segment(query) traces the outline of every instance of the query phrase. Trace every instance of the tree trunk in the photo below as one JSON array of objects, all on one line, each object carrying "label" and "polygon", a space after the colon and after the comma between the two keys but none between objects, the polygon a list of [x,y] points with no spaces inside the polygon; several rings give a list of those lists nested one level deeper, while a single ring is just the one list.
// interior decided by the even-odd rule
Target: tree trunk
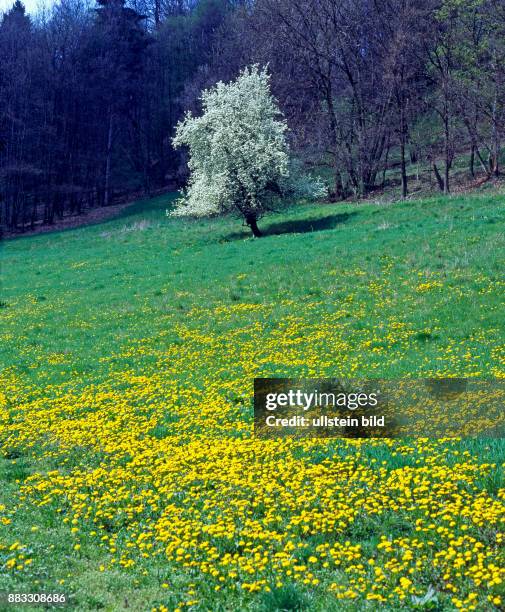
[{"label": "tree trunk", "polygon": [[495,95],[493,103],[492,120],[493,147],[492,154],[492,161],[490,164],[490,173],[491,173],[498,177],[500,173],[499,166],[500,140],[498,124],[497,109],[497,95],[495,91]]},{"label": "tree trunk", "polygon": [[257,238],[262,236],[262,234],[258,227],[257,222],[257,218],[255,214],[247,214],[245,217],[247,225],[249,226],[252,232],[253,236]]},{"label": "tree trunk", "polygon": [[447,112],[444,121],[444,139],[445,143],[444,146],[444,179],[443,190],[445,194],[450,193],[450,171],[451,163],[450,142],[450,138],[449,117]]},{"label": "tree trunk", "polygon": [[402,135],[401,148],[401,168],[402,190],[402,198],[405,199],[408,194],[408,180],[406,168],[405,149],[405,145],[404,138]]},{"label": "tree trunk", "polygon": [[336,201],[340,200],[344,198],[344,191],[341,173],[338,167],[338,163],[335,159],[334,164],[334,195],[333,200]]},{"label": "tree trunk", "polygon": [[388,163],[390,150],[389,137],[386,149],[386,153],[383,167],[382,176],[382,189],[386,188],[385,187],[386,175],[388,167]]},{"label": "tree trunk", "polygon": [[499,139],[496,132],[493,139],[493,151],[491,156],[490,169],[489,167],[490,173],[497,177],[498,177],[500,173],[499,164],[499,152],[500,150]]},{"label": "tree trunk", "polygon": [[475,178],[475,147],[476,146],[472,145],[471,150],[470,161],[469,165],[470,169],[470,173],[473,178]]},{"label": "tree trunk", "polygon": [[489,179],[490,175],[490,174],[486,165],[485,161],[482,156],[480,152],[478,147],[476,145],[475,149],[475,153],[484,172]]},{"label": "tree trunk", "polygon": [[331,86],[329,78],[326,85],[326,104],[329,117],[329,122],[330,132],[333,150],[333,161],[334,183],[334,195],[331,201],[336,201],[344,197],[344,192],[340,167],[340,162],[338,152],[338,137],[336,113],[334,107]]},{"label": "tree trunk", "polygon": [[407,197],[408,193],[408,179],[406,167],[406,150],[407,132],[407,128],[405,118],[405,113],[404,102],[401,98],[400,107],[400,142],[401,164],[401,174],[402,196],[403,200]]},{"label": "tree trunk", "polygon": [[439,187],[442,192],[444,192],[445,188],[444,181],[441,176],[437,166],[435,162],[433,161],[432,165],[437,181]]},{"label": "tree trunk", "polygon": [[109,110],[109,120],[107,140],[106,159],[105,177],[104,194],[104,206],[108,206],[110,202],[110,181],[111,163],[112,141],[113,124],[112,115],[112,110]]}]

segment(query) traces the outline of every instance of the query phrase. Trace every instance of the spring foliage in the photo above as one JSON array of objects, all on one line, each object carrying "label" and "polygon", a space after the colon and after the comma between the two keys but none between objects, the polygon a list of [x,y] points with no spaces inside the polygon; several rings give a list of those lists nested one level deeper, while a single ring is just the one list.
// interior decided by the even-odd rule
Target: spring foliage
[{"label": "spring foliage", "polygon": [[221,82],[202,94],[202,115],[196,118],[190,113],[178,124],[173,142],[176,147],[187,146],[189,150],[190,181],[184,197],[179,202],[173,214],[182,215],[203,216],[235,212],[242,214],[247,221],[255,220],[269,210],[273,203],[287,197],[319,197],[325,194],[322,184],[294,171],[286,135],[287,125],[270,91],[268,70],[254,66],[244,70],[235,81],[227,84]]}]

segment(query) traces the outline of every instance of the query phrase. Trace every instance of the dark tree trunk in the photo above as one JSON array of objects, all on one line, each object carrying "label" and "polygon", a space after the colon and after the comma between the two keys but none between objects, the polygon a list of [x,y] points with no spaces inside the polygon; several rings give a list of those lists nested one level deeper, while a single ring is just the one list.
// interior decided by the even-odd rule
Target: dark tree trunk
[{"label": "dark tree trunk", "polygon": [[109,108],[108,127],[106,153],[105,179],[104,190],[104,206],[108,206],[110,203],[110,185],[111,163],[112,141],[113,122],[112,115],[112,110]]},{"label": "dark tree trunk", "polygon": [[437,181],[439,187],[441,191],[445,192],[445,187],[443,178],[441,176],[437,166],[435,162],[433,161],[432,165]]},{"label": "dark tree trunk", "polygon": [[487,176],[489,179],[490,175],[490,174],[486,165],[485,161],[482,156],[480,152],[478,147],[475,147],[475,153],[484,172]]},{"label": "dark tree trunk", "polygon": [[449,180],[450,182],[450,167],[447,158],[446,159],[444,166],[444,193],[446,194],[450,193],[450,185]]},{"label": "dark tree trunk", "polygon": [[401,148],[401,170],[402,192],[402,198],[405,199],[408,194],[408,180],[406,168],[405,149],[405,145],[404,140],[402,135]]},{"label": "dark tree trunk", "polygon": [[499,131],[497,123],[497,95],[496,95],[493,103],[492,122],[493,146],[492,157],[492,161],[490,164],[490,173],[491,173],[498,177],[500,173],[499,164],[500,141]]},{"label": "dark tree trunk", "polygon": [[404,96],[402,96],[400,100],[400,151],[401,155],[400,159],[401,165],[401,180],[402,198],[405,199],[408,194],[408,178],[406,166],[406,151],[407,131],[407,127],[405,117],[405,107]]},{"label": "dark tree trunk", "polygon": [[340,162],[338,154],[339,142],[337,127],[337,120],[334,105],[330,79],[328,79],[326,85],[326,103],[329,116],[329,123],[332,147],[333,149],[333,162],[334,184],[334,192],[331,197],[332,202],[344,198],[344,192],[340,167]]},{"label": "dark tree trunk", "polygon": [[450,171],[452,160],[452,156],[450,148],[450,131],[449,116],[448,105],[446,101],[446,107],[444,113],[444,179],[443,190],[445,194],[450,193]]},{"label": "dark tree trunk", "polygon": [[386,154],[383,167],[382,178],[382,189],[386,188],[385,187],[387,168],[388,170],[388,163],[390,150],[389,141],[386,148]]},{"label": "dark tree trunk", "polygon": [[331,201],[339,201],[345,197],[341,173],[337,166],[338,161],[335,161],[334,170],[334,193],[332,193],[330,197]]},{"label": "dark tree trunk", "polygon": [[258,227],[257,223],[257,219],[256,215],[252,214],[247,214],[245,217],[247,225],[249,226],[251,230],[253,235],[258,238],[262,236],[262,234]]}]

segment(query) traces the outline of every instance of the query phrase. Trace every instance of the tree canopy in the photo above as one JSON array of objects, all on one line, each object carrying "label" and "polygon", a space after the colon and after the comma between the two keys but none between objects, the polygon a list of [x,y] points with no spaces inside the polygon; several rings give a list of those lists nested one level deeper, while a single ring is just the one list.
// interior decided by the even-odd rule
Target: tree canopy
[{"label": "tree canopy", "polygon": [[[299,189],[301,178],[293,176],[286,134],[288,127],[271,93],[267,69],[254,66],[243,70],[236,80],[227,84],[221,82],[202,94],[202,115],[196,118],[189,112],[178,125],[173,143],[177,147],[187,145],[190,156],[188,164],[191,174],[186,197],[180,203],[175,213],[201,216],[231,212],[240,213],[256,237],[260,235],[257,225],[258,218],[270,210],[275,202]],[[321,195],[322,187],[306,178],[305,195]]]}]

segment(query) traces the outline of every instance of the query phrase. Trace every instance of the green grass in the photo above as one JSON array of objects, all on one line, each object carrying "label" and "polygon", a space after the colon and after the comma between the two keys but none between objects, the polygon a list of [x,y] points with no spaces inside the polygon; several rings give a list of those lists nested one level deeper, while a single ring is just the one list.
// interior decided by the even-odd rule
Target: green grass
[{"label": "green grass", "polygon": [[[56,397],[67,389],[76,392],[107,381],[115,369],[146,375],[157,368],[158,351],[183,342],[173,325],[179,323],[191,329],[219,337],[244,332],[244,345],[252,332],[241,316],[213,317],[213,309],[223,305],[256,304],[268,307],[268,318],[251,313],[251,321],[261,320],[265,342],[272,342],[294,315],[302,318],[301,342],[295,350],[309,359],[290,365],[280,357],[262,363],[263,376],[353,375],[384,378],[453,375],[492,376],[504,373],[505,195],[487,192],[471,195],[382,205],[366,204],[300,205],[260,223],[266,236],[255,241],[237,219],[175,220],[164,215],[173,202],[170,196],[134,203],[117,219],[95,226],[7,241],[1,248],[0,359],[5,374],[22,382],[22,389],[5,387],[4,420],[15,419],[21,409],[17,401]],[[36,449],[24,449],[4,440],[4,457],[0,461],[0,503],[12,509],[9,525],[0,523],[0,542],[23,541],[39,561],[34,568],[13,576],[3,570],[0,548],[0,590],[69,592],[76,610],[146,609],[160,601],[160,583],[167,568],[153,564],[147,573],[96,569],[108,554],[90,540],[76,555],[70,529],[51,509],[21,502],[18,488],[30,473],[59,468],[57,455],[37,461]],[[261,597],[254,605],[239,599],[229,602],[208,590],[208,610],[239,609],[247,605],[261,609],[351,609],[288,585]],[[327,317],[339,321],[341,348],[305,343],[302,337]],[[504,444],[474,441],[460,444],[486,461],[504,462]],[[171,588],[163,597],[169,609],[175,607],[189,579],[184,570],[171,568]],[[101,457],[78,448],[67,456],[65,470],[83,464],[95,466]],[[369,460],[387,461],[392,470],[410,461],[380,448],[369,448]],[[372,542],[376,524],[368,518],[353,526],[348,537]],[[482,487],[495,495],[504,482],[502,472],[483,478]],[[150,434],[159,441],[169,435],[174,418],[167,414],[166,422],[155,425]],[[181,385],[210,375],[203,362],[200,371],[181,371],[178,380]],[[127,355],[128,347],[148,346],[140,358]],[[410,528],[390,517],[392,534]],[[395,323],[408,332],[394,336]]]},{"label": "green grass", "polygon": [[[75,370],[99,377],[97,357],[106,356],[119,345],[150,336],[165,328],[164,316],[180,314],[181,321],[192,307],[211,307],[223,302],[272,303],[272,327],[286,312],[282,301],[321,302],[323,309],[332,310],[351,292],[371,307],[375,298],[369,282],[386,283],[391,300],[386,314],[411,325],[418,333],[403,361],[380,369],[380,376],[401,376],[438,368],[438,363],[429,360],[448,339],[463,340],[486,333],[501,336],[503,329],[501,318],[504,247],[503,223],[505,212],[503,195],[442,198],[384,206],[346,204],[296,207],[283,215],[263,220],[266,237],[253,241],[237,219],[185,221],[165,218],[164,212],[171,199],[163,198],[136,204],[119,219],[97,226],[5,242],[2,257],[2,314],[12,338],[0,347],[1,362],[25,369],[35,382],[47,378],[58,382]],[[33,369],[33,353],[70,352],[74,359],[70,367],[47,368],[43,362]],[[443,282],[443,289],[417,295],[407,311],[404,298],[412,296],[412,283],[434,278]],[[378,311],[365,321],[358,317],[349,325],[352,331],[380,326],[384,312]],[[489,357],[485,350],[473,364],[488,375]],[[362,362],[360,373],[369,375],[369,364]],[[83,317],[93,330],[83,334]],[[19,307],[23,308],[23,317],[13,317]],[[458,308],[452,307],[457,294]],[[26,347],[33,347],[25,357]]]}]

